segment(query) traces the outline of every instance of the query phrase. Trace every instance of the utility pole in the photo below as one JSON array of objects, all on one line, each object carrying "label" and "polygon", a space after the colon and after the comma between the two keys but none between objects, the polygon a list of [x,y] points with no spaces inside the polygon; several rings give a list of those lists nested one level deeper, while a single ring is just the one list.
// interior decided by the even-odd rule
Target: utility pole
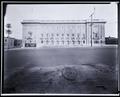
[{"label": "utility pole", "polygon": [[95,12],[95,8],[94,7],[94,11],[90,16],[91,18],[91,26],[90,24],[91,28],[91,48],[93,46],[92,41],[93,37],[92,33],[94,33],[92,31],[93,19],[94,12]]},{"label": "utility pole", "polygon": [[92,24],[93,14],[91,14],[91,48],[92,46]]}]

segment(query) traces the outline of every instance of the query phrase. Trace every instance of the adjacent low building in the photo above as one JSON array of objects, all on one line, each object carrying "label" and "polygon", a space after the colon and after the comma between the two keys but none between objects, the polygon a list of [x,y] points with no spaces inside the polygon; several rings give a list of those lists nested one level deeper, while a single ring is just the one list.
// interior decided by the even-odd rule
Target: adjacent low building
[{"label": "adjacent low building", "polygon": [[4,47],[5,49],[14,48],[14,38],[9,37],[8,39],[8,37],[4,37]]},{"label": "adjacent low building", "polygon": [[9,37],[4,37],[4,49],[19,48],[22,47],[22,40]]},{"label": "adjacent low building", "polygon": [[110,44],[114,45],[117,45],[118,43],[118,38],[112,37],[105,37],[105,44],[108,45],[112,45]]},{"label": "adjacent low building", "polygon": [[22,47],[22,40],[18,39],[15,39],[14,42],[14,46],[15,48],[19,48]]},{"label": "adjacent low building", "polygon": [[78,46],[87,46],[104,45],[105,43],[105,23],[107,23],[103,20],[95,19],[92,22],[92,24],[90,20],[26,20],[22,21],[23,31],[23,47],[35,47],[52,46],[73,46],[71,47]]}]

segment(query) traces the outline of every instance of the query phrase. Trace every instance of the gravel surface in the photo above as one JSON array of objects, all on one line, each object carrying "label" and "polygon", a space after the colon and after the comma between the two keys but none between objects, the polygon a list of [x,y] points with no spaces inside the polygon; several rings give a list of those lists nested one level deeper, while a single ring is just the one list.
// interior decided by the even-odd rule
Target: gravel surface
[{"label": "gravel surface", "polygon": [[[94,94],[92,93],[97,94],[103,93],[102,94],[116,93],[117,89],[117,81],[116,79],[112,77],[113,73],[109,68],[106,68],[106,66],[102,64],[101,65],[101,69],[99,66],[99,70],[97,67],[97,64],[94,64],[94,66],[92,66],[88,64],[83,64],[78,66],[72,65],[62,65],[54,67],[37,67],[39,66],[31,67],[27,67],[18,72],[17,72],[5,81],[5,88],[4,92],[11,93],[71,93]],[[104,69],[104,73],[100,70],[103,69]]]}]

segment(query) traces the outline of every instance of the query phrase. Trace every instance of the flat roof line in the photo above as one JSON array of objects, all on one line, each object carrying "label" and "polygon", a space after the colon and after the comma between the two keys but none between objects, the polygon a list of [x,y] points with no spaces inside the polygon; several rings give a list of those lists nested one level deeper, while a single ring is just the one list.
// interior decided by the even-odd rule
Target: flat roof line
[{"label": "flat roof line", "polygon": [[[34,24],[32,23],[39,24],[43,24],[41,23],[50,24],[57,24],[55,23],[63,24],[69,24],[74,23],[72,24],[77,23],[79,24],[80,22],[81,24],[84,23],[91,23],[91,21],[89,20],[24,20],[20,23],[25,24]],[[106,23],[106,21],[105,20],[95,19],[94,18],[93,23]]]}]

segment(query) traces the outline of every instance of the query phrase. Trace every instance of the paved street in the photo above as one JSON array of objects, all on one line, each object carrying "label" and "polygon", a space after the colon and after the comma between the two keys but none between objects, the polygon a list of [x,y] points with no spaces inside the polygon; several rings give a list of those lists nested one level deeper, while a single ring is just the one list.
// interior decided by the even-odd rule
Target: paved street
[{"label": "paved street", "polygon": [[117,77],[116,70],[117,70],[116,65],[116,56],[117,52],[116,51],[116,47],[102,48],[90,48],[86,47],[88,48],[59,48],[61,49],[54,48],[26,49],[5,51],[4,54],[4,71],[5,77],[4,92],[7,93],[79,93],[83,94],[94,93],[116,93],[117,89],[117,80],[116,75]]}]

